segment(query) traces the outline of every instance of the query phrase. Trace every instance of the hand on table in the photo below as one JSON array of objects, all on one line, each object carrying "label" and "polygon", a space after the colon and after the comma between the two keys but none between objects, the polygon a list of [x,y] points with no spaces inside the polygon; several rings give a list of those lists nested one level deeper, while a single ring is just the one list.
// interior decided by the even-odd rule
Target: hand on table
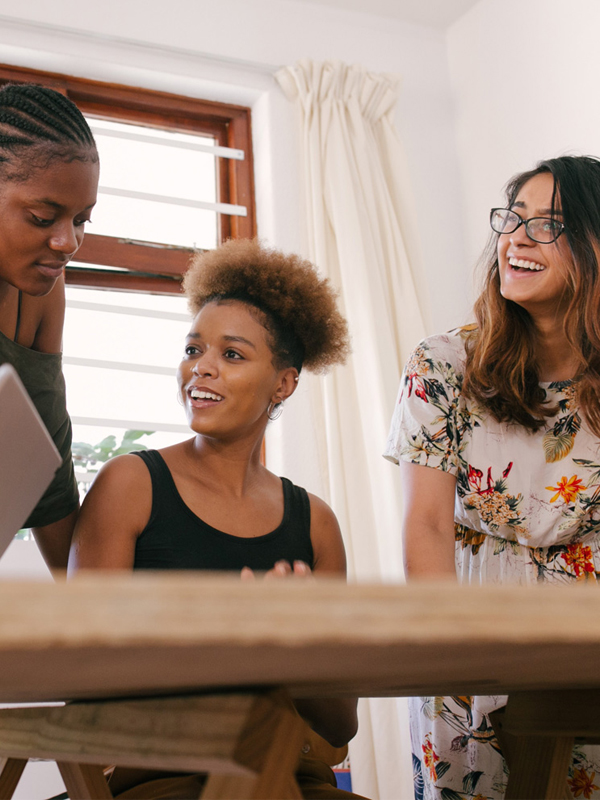
[{"label": "hand on table", "polygon": [[[293,563],[293,568],[287,560],[281,560],[275,563],[274,567],[264,574],[264,579],[283,578],[303,578],[312,577],[312,571],[308,564],[298,560]],[[240,576],[242,580],[252,580],[256,579],[256,573],[248,567],[244,567],[241,571]]]}]

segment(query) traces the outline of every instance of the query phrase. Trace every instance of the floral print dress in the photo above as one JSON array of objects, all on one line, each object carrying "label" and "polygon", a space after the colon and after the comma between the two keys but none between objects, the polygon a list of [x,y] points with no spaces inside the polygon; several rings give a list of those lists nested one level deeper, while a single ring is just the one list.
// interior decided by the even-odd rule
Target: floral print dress
[{"label": "floral print dress", "polygon": [[[496,420],[461,394],[465,357],[464,343],[470,327],[425,339],[414,351],[405,369],[384,456],[397,463],[401,460],[450,472],[457,480],[455,504],[456,571],[462,583],[511,583],[597,581],[600,572],[600,443],[588,429],[577,408],[574,381],[542,383],[549,402],[557,411],[536,434]],[[506,697],[424,697],[411,699],[411,732],[416,800],[494,800],[504,797],[508,773],[487,714],[506,703]],[[575,746],[568,782],[574,798],[600,799],[600,746]]]}]

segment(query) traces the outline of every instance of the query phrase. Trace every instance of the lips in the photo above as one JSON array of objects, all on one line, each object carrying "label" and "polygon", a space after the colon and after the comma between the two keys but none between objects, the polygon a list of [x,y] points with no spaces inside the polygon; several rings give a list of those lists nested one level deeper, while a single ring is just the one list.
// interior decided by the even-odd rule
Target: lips
[{"label": "lips", "polygon": [[513,257],[509,257],[508,261],[510,266],[514,269],[518,269],[522,271],[539,272],[544,271],[546,267],[536,262],[526,259],[522,259]]},{"label": "lips", "polygon": [[67,262],[36,262],[35,266],[41,274],[47,277],[56,279],[56,278],[60,277],[66,266]]},{"label": "lips", "polygon": [[191,403],[194,407],[205,407],[217,405],[224,399],[223,396],[204,387],[198,387],[193,385],[187,388],[187,394],[190,399]]}]

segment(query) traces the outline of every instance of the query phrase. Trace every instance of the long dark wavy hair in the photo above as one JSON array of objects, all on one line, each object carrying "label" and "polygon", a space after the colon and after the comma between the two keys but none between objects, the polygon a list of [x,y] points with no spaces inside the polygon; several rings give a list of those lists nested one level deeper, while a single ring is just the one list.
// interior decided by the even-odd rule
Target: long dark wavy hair
[{"label": "long dark wavy hair", "polygon": [[[506,205],[510,208],[524,184],[538,174],[549,173],[555,178],[551,212],[560,207],[571,258],[565,260],[567,310],[562,321],[564,334],[578,361],[577,399],[590,427],[596,436],[600,435],[600,159],[586,156],[565,156],[539,162],[535,169],[515,176],[506,186]],[[465,394],[489,410],[498,421],[512,422],[532,431],[538,430],[556,409],[548,406],[540,383],[536,335],[532,318],[526,310],[501,295],[497,250],[498,234],[493,234],[482,257],[485,273],[483,289],[475,304],[476,327],[467,337],[467,357],[464,387]]]}]

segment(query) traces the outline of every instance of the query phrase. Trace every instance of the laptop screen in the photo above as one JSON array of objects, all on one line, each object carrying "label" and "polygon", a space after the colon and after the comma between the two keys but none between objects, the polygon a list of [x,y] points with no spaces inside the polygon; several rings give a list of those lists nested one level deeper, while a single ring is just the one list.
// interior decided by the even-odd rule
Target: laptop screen
[{"label": "laptop screen", "polygon": [[0,556],[4,553],[15,535],[22,526],[50,483],[62,460],[50,436],[14,368],[7,363],[0,366]]}]

